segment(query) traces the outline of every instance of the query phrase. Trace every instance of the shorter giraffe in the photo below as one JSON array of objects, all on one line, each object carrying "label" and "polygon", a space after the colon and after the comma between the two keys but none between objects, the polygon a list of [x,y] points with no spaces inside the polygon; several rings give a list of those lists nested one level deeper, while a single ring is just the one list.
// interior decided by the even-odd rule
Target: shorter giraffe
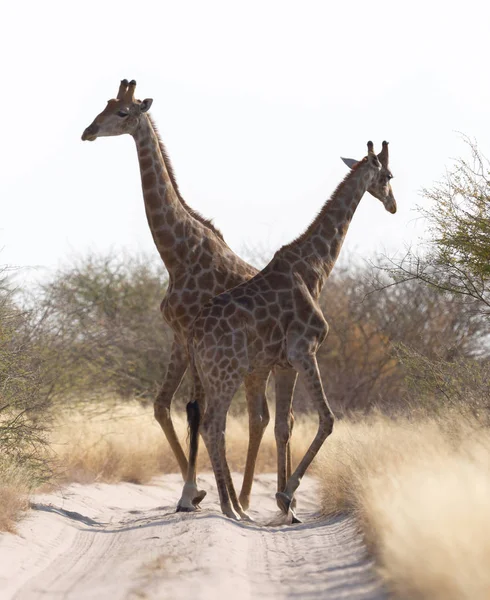
[{"label": "shorter giraffe", "polygon": [[279,442],[289,436],[288,407],[281,406],[281,397],[276,398],[276,410],[281,416],[275,427],[278,444],[278,480],[285,483],[276,495],[276,501],[283,512],[292,514],[293,521],[298,521],[292,510],[293,496],[305,472],[332,429],[334,418],[323,389],[315,354],[329,331],[318,301],[321,290],[336,261],[354,213],[364,193],[368,191],[382,202],[389,213],[396,213],[396,204],[390,184],[391,174],[388,164],[388,143],[383,141],[381,154],[375,155],[372,142],[368,142],[368,155],[359,162],[346,160],[352,169],[305,232],[294,241],[280,249],[266,267],[249,281],[217,296],[203,308],[191,327],[188,343],[194,379],[194,396],[188,407],[191,440],[188,477],[179,506],[181,510],[192,510],[195,491],[195,467],[199,425],[211,460],[217,483],[222,511],[232,519],[247,518],[237,498],[226,459],[225,444],[226,417],[232,399],[243,378],[252,373],[266,373],[273,367],[294,367],[319,413],[319,426],[316,436],[294,472],[286,482],[285,446]]}]

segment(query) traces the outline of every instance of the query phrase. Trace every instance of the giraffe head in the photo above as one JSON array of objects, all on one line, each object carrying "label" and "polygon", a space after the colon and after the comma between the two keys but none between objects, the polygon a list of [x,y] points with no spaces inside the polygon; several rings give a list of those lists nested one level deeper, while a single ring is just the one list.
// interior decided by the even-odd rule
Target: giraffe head
[{"label": "giraffe head", "polygon": [[118,93],[116,98],[108,101],[105,108],[84,131],[82,135],[82,140],[94,141],[97,137],[106,136],[114,136],[127,133],[132,135],[137,127],[142,114],[148,111],[152,103],[152,99],[146,99],[142,101],[135,100],[134,96],[136,81],[133,80],[129,82],[125,79],[121,81]]},{"label": "giraffe head", "polygon": [[[388,142],[382,141],[382,151],[376,156],[375,156],[372,142],[368,142],[368,154],[365,159],[372,161],[377,158],[378,168],[378,174],[368,189],[369,193],[382,202],[387,211],[394,214],[397,209],[396,201],[393,194],[390,181],[393,177],[392,173],[389,167],[389,161]],[[351,169],[360,162],[353,159],[346,158],[342,158],[343,162]]]}]

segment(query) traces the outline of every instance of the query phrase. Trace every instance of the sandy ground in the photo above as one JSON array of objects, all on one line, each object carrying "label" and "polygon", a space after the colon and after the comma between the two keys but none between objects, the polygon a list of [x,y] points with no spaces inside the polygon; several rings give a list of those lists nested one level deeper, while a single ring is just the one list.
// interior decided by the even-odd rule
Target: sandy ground
[{"label": "sandy ground", "polygon": [[253,489],[253,506],[249,512],[255,524],[235,523],[220,514],[212,474],[203,474],[199,484],[209,491],[200,512],[192,515],[173,513],[182,485],[179,475],[162,476],[149,485],[117,484],[72,485],[56,493],[34,497],[31,514],[19,526],[19,535],[4,534],[0,535],[0,596],[1,600],[62,599],[96,600],[101,599],[213,599],[284,598],[315,599],[319,598],[380,599],[386,598],[352,519],[345,517],[323,519],[316,514],[317,505],[314,479],[304,478],[298,494],[298,515],[304,522],[298,526],[278,525],[278,514],[274,503],[275,479],[273,475],[258,475]]}]

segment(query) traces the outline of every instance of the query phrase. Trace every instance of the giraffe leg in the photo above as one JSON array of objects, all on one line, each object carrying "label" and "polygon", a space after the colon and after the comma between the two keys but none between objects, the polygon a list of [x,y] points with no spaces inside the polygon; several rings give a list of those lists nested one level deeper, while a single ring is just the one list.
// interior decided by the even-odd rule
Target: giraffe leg
[{"label": "giraffe leg", "polygon": [[206,492],[198,490],[196,478],[197,460],[199,445],[199,437],[201,422],[201,416],[206,407],[205,402],[205,394],[201,379],[196,368],[194,355],[191,349],[190,364],[190,371],[192,379],[193,388],[191,401],[187,404],[186,408],[189,436],[189,458],[187,475],[182,494],[177,506],[177,512],[192,512],[198,509],[200,503],[206,494]]},{"label": "giraffe leg", "polygon": [[202,423],[202,436],[205,442],[212,464],[217,484],[221,507],[224,514],[234,519],[250,520],[237,497],[226,457],[226,445],[225,441],[226,419],[230,404],[242,380],[242,369],[238,369],[232,373],[215,381],[210,380],[209,373],[203,376],[203,382],[205,386],[206,408]]},{"label": "giraffe leg", "polygon": [[323,388],[317,362],[315,355],[307,354],[290,361],[297,370],[301,378],[310,397],[316,406],[319,414],[319,427],[316,435],[305,455],[287,482],[284,492],[278,492],[276,495],[276,500],[280,508],[285,512],[290,510],[294,494],[299,485],[301,479],[327,437],[332,432],[334,419],[333,414],[328,404]]},{"label": "giraffe leg", "polygon": [[[286,464],[286,480],[290,479],[292,472],[292,446],[291,448],[292,440],[292,436],[294,425],[294,415],[292,409],[291,410],[288,417],[289,429],[289,440],[287,445],[286,456],[287,461]],[[297,500],[294,496],[291,505],[291,509],[295,512],[297,505]]]},{"label": "giraffe leg", "polygon": [[[236,512],[242,520],[252,522],[252,520],[249,515],[245,512],[246,510],[242,505],[240,501],[237,496],[229,467],[226,458],[226,446],[224,441],[223,445],[221,449],[221,461],[223,465],[223,469],[225,474],[229,496],[233,506]],[[223,436],[223,441],[225,439]]]},{"label": "giraffe leg", "polygon": [[200,403],[195,397],[187,404],[186,408],[189,432],[189,446],[190,450],[189,455],[188,471],[182,494],[177,506],[176,512],[192,512],[199,509],[199,505],[206,494],[206,492],[198,490],[196,478],[196,467],[199,444],[200,415],[201,411]]},{"label": "giraffe leg", "polygon": [[166,375],[154,403],[154,414],[156,419],[160,425],[179,464],[184,480],[187,473],[188,465],[186,457],[179,441],[171,418],[170,409],[172,399],[180,384],[188,366],[188,359],[184,348],[174,339],[172,347],[170,359]]},{"label": "giraffe leg", "polygon": [[277,452],[277,492],[283,492],[285,488],[287,480],[291,474],[291,448],[290,443],[292,420],[292,402],[297,373],[291,369],[277,369],[275,373],[276,405],[275,433]]},{"label": "giraffe leg", "polygon": [[222,512],[231,519],[240,520],[240,516],[235,511],[230,497],[229,488],[229,473],[227,470],[226,461],[223,461],[224,451],[224,441],[226,421],[226,412],[220,410],[219,413],[213,408],[207,410],[202,422],[202,435],[209,454],[217,484]]},{"label": "giraffe leg", "polygon": [[246,376],[244,381],[249,415],[249,443],[245,468],[244,477],[240,494],[239,501],[244,510],[248,509],[250,502],[250,497],[256,461],[263,434],[269,422],[269,412],[266,395],[266,388],[269,375],[269,371],[265,372],[255,372]]}]

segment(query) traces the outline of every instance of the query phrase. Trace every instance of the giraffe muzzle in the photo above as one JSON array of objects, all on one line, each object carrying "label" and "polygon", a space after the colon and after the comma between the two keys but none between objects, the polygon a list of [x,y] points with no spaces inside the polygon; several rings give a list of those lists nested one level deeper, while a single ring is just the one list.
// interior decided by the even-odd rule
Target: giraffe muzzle
[{"label": "giraffe muzzle", "polygon": [[395,214],[397,211],[397,205],[395,200],[392,200],[388,205],[387,203],[386,208],[391,214]]},{"label": "giraffe muzzle", "polygon": [[99,126],[95,123],[92,123],[90,126],[85,129],[81,137],[82,141],[93,141],[97,138],[97,134],[99,130]]}]

